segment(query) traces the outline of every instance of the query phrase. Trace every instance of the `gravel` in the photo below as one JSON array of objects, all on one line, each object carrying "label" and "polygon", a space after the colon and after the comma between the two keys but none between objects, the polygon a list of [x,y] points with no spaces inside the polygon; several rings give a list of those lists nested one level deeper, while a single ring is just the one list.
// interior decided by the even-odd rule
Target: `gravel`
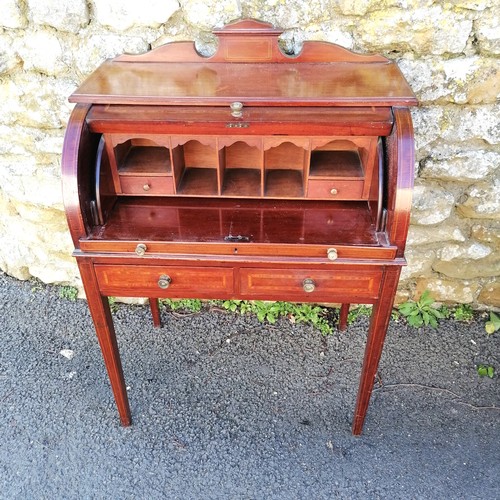
[{"label": "gravel", "polygon": [[308,325],[293,324],[285,319],[273,325],[259,323],[254,316],[240,316],[212,309],[183,317],[162,310],[163,329],[153,329],[147,306],[119,305],[114,315],[134,422],[130,428],[121,428],[86,302],[60,299],[58,289],[32,281],[21,282],[0,273],[0,499],[137,499],[209,499],[456,498],[500,498],[499,472],[500,400],[499,374],[492,379],[477,376],[476,364],[491,364],[500,372],[500,332],[488,337],[480,314],[470,324],[444,320],[438,329],[416,329],[392,321],[362,437],[352,437],[350,429],[368,320],[360,317],[346,332],[324,337]]}]

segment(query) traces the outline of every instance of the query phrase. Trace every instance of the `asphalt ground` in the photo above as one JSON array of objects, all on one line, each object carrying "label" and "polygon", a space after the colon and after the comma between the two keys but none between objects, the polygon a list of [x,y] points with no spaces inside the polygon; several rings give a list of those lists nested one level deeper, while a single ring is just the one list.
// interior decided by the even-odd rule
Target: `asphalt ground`
[{"label": "asphalt ground", "polygon": [[86,302],[61,299],[57,288],[31,281],[21,282],[0,273],[0,499],[374,499],[378,498],[453,499],[500,499],[500,386],[498,372],[492,379],[477,376],[476,365],[488,364],[500,371],[500,332],[488,337],[484,330],[485,319],[479,315],[469,324],[446,320],[437,328],[412,329],[402,322],[391,323],[362,437],[352,437],[350,429],[368,321],[359,317],[346,332],[324,337],[310,326],[282,320],[273,325],[259,323],[256,318],[209,309],[198,314],[178,315],[162,310],[163,329],[153,329],[148,306],[118,305],[114,317],[133,416],[133,426],[121,428]]}]

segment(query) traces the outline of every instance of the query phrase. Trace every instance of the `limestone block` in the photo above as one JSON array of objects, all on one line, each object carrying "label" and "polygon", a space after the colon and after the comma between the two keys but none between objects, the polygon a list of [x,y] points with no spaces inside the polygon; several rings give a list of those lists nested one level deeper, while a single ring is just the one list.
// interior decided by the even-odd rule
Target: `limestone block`
[{"label": "limestone block", "polygon": [[26,17],[22,11],[20,2],[17,0],[0,0],[0,10],[1,14],[0,19],[0,26],[6,28],[14,29],[23,28],[27,25],[27,21]]},{"label": "limestone block", "polygon": [[500,16],[497,3],[496,9],[493,8],[483,14],[480,18],[475,21],[474,25],[481,53],[497,55],[500,54]]},{"label": "limestone block", "polygon": [[21,126],[48,129],[52,128],[59,129],[66,125],[73,106],[67,102],[67,98],[76,87],[75,83],[65,78],[57,78],[44,76],[37,73],[20,73],[4,81],[0,81],[0,101],[3,109],[0,115],[0,123],[11,125],[15,123]]},{"label": "limestone block", "polygon": [[20,41],[18,48],[18,53],[22,59],[24,69],[37,71],[47,75],[55,75],[64,70],[66,66],[63,60],[63,49],[58,36],[53,32],[49,30],[38,30],[33,32],[29,31],[25,33],[25,35]]},{"label": "limestone block", "polygon": [[440,126],[442,139],[451,143],[472,140],[483,140],[490,144],[496,144],[500,143],[500,103],[493,105],[469,106],[466,107],[452,106],[445,107]]},{"label": "limestone block", "polygon": [[487,219],[500,220],[500,177],[495,177],[492,182],[482,182],[472,185],[466,192],[466,200],[459,204],[457,208],[458,213],[465,217],[476,219]]},{"label": "limestone block", "polygon": [[373,12],[362,18],[355,28],[355,39],[364,44],[367,49],[377,51],[389,51],[394,50],[415,52],[417,54],[459,54],[463,53],[472,30],[472,21],[458,11],[448,10],[439,5],[435,4],[431,6],[412,9],[387,9]]},{"label": "limestone block", "polygon": [[68,2],[62,2],[59,0],[28,0],[29,15],[35,24],[52,26],[60,31],[66,31],[76,33],[83,27],[89,23],[89,11],[85,0],[72,0]]},{"label": "limestone block", "polygon": [[80,76],[79,81],[92,72],[105,60],[124,53],[135,54],[145,53],[149,48],[148,42],[143,38],[139,36],[130,36],[112,33],[87,31],[83,34],[82,38],[74,41],[69,48],[72,59],[72,65],[77,69]]},{"label": "limestone block", "polygon": [[43,130],[36,128],[28,127],[0,125],[0,155],[7,156],[0,163],[5,165],[5,160],[10,156],[17,156],[10,163],[12,166],[16,161],[20,164],[26,163],[26,159],[32,157],[34,162],[40,165],[45,164],[55,164],[59,165],[62,148],[64,131],[63,129],[55,130]]},{"label": "limestone block", "polygon": [[408,248],[405,253],[405,255],[408,265],[402,268],[400,280],[404,280],[419,276],[424,276],[430,273],[432,269],[432,264],[436,256],[435,252],[432,250],[425,250],[412,248]]},{"label": "limestone block", "polygon": [[420,165],[419,177],[424,178],[433,178],[447,181],[462,182],[468,182],[480,180],[488,176],[499,176],[500,172],[500,152],[484,150],[474,150],[466,149],[462,146],[445,146],[431,151],[431,156],[423,160]]},{"label": "limestone block", "polygon": [[442,222],[450,216],[454,202],[454,195],[439,186],[435,185],[426,186],[426,185],[417,184],[414,189],[411,217],[412,224],[426,225],[435,224]]},{"label": "limestone block", "polygon": [[373,0],[338,0],[338,6],[342,14],[347,15],[362,16],[366,14],[374,4]]},{"label": "limestone block", "polygon": [[492,249],[488,246],[480,244],[476,242],[472,242],[465,245],[453,244],[446,245],[440,248],[438,252],[438,258],[444,261],[452,261],[458,259],[466,259],[479,260],[488,256],[492,253]]},{"label": "limestone block", "polygon": [[124,2],[121,0],[94,0],[95,19],[101,24],[113,30],[124,31],[136,26],[146,26],[155,28],[167,22],[170,18],[179,8],[179,2],[176,0],[151,0],[143,4],[140,2]]},{"label": "limestone block", "polygon": [[69,283],[73,284],[78,282],[76,265],[71,257],[72,243],[66,228],[65,216],[62,211],[45,209],[20,203],[12,203],[0,193],[0,268],[9,274],[20,279],[27,279],[31,276],[35,276],[48,283]]},{"label": "limestone block", "polygon": [[[241,17],[241,8],[240,3],[236,0],[222,0],[218,1],[212,0],[207,1],[197,0],[181,0],[182,10],[187,21],[194,26],[211,30],[214,27],[221,27],[228,22]],[[284,25],[280,27],[286,27],[289,25]]]},{"label": "limestone block", "polygon": [[50,166],[38,165],[34,157],[27,157],[11,155],[4,155],[0,157],[0,177],[2,180],[2,190],[5,195],[19,203],[26,203],[44,208],[53,208],[63,211],[62,196],[60,174],[60,166],[57,164]]},{"label": "limestone block", "polygon": [[496,251],[500,251],[500,222],[486,221],[485,220],[486,224],[477,224],[473,225],[471,229],[471,236],[475,239],[481,242],[488,243],[497,249]]},{"label": "limestone block", "polygon": [[354,45],[354,39],[349,31],[350,29],[346,23],[342,23],[337,20],[334,22],[321,22],[323,23],[309,25],[305,31],[303,36],[304,40],[319,40],[337,44],[348,49],[353,49]]},{"label": "limestone block", "polygon": [[498,59],[490,58],[482,59],[477,71],[475,73],[474,77],[467,85],[467,102],[471,104],[493,103],[499,100],[500,94],[500,67],[498,63]]},{"label": "limestone block", "polygon": [[450,102],[462,104],[467,103],[479,104],[484,103],[495,103],[500,93],[500,70],[497,60],[492,58],[482,58],[478,56],[460,57],[444,60],[439,57],[427,57],[423,59],[402,59],[397,62],[399,66],[421,103],[434,102]]},{"label": "limestone block", "polygon": [[489,307],[500,308],[500,281],[496,281],[484,285],[478,297],[478,302]]},{"label": "limestone block", "polygon": [[417,150],[422,150],[439,138],[441,133],[441,124],[444,114],[444,108],[437,106],[421,106],[423,107],[413,108],[411,111],[415,134],[415,146]]},{"label": "limestone block", "polygon": [[420,296],[425,290],[429,290],[433,298],[438,302],[443,302],[459,304],[468,304],[473,302],[479,288],[477,283],[468,281],[454,281],[436,278],[422,278],[417,280],[415,295]]},{"label": "limestone block", "polygon": [[500,254],[493,252],[491,247],[475,242],[464,245],[457,245],[455,244],[447,245],[438,250],[437,257],[433,264],[433,270],[452,278],[463,279],[470,279],[495,276],[500,275]]},{"label": "limestone block", "polygon": [[466,9],[478,11],[483,11],[488,8],[493,7],[495,4],[496,0],[447,0],[447,3],[452,5],[457,8],[462,9]]},{"label": "limestone block", "polygon": [[13,50],[13,39],[7,32],[0,35],[0,75],[9,73],[21,63],[21,60],[16,50]]},{"label": "limestone block", "polygon": [[437,226],[420,226],[414,225],[410,226],[407,241],[408,247],[414,247],[420,245],[426,245],[434,243],[439,243],[449,241],[455,241],[462,242],[466,240],[465,236],[460,229],[453,224],[445,225],[441,224]]},{"label": "limestone block", "polygon": [[452,262],[445,262],[437,260],[433,265],[433,270],[437,272],[445,275],[450,278],[465,279],[486,278],[500,275],[500,258],[492,255],[487,258],[478,261],[469,259],[457,259]]}]

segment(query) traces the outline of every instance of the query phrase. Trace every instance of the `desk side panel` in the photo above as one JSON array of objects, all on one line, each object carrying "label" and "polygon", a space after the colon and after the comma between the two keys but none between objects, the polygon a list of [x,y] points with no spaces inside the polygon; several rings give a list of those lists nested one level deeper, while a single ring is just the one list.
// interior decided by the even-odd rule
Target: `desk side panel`
[{"label": "desk side panel", "polygon": [[91,106],[79,104],[75,106],[70,118],[65,135],[62,156],[62,178],[63,198],[68,224],[75,248],[79,248],[79,239],[90,233],[92,225],[91,201],[95,198],[95,163],[99,136],[91,133],[85,120]]}]

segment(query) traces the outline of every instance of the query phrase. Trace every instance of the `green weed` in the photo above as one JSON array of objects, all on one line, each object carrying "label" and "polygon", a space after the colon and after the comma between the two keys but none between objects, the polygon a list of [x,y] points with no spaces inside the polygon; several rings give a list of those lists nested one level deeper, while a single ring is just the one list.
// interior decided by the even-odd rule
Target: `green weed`
[{"label": "green weed", "polygon": [[353,323],[356,319],[362,316],[370,316],[372,312],[372,307],[364,305],[359,305],[349,311],[347,319],[348,324],[349,324]]},{"label": "green weed", "polygon": [[72,301],[76,301],[78,294],[78,289],[74,287],[70,286],[61,286],[59,289],[59,296],[60,298]]},{"label": "green weed", "polygon": [[494,367],[490,365],[485,365],[481,364],[477,366],[477,372],[480,377],[484,377],[486,376],[491,379],[494,377],[495,371]]},{"label": "green weed", "polygon": [[500,318],[496,313],[492,312],[490,312],[490,319],[485,325],[485,329],[488,335],[492,334],[500,329]]},{"label": "green weed", "polygon": [[466,304],[461,304],[454,308],[452,314],[453,318],[457,321],[464,322],[469,322],[473,320],[474,316],[473,310],[471,306]]},{"label": "green weed", "polygon": [[252,301],[240,300],[227,300],[220,303],[223,308],[232,312],[243,314],[251,313],[256,315],[257,319],[261,322],[267,321],[268,323],[273,324],[281,317],[286,317],[294,323],[309,323],[326,335],[333,333],[333,329],[326,317],[327,313],[327,308],[309,304],[297,304],[277,301],[277,302]]},{"label": "green weed", "polygon": [[199,299],[167,299],[160,299],[159,302],[166,307],[173,311],[182,311],[190,313],[197,313],[201,311],[202,307],[202,301]]},{"label": "green weed", "polygon": [[429,290],[425,290],[418,301],[408,301],[400,305],[398,309],[401,314],[405,317],[410,325],[418,328],[429,325],[434,328],[437,327],[439,319],[443,319],[446,315],[433,305],[435,301],[431,295]]}]

